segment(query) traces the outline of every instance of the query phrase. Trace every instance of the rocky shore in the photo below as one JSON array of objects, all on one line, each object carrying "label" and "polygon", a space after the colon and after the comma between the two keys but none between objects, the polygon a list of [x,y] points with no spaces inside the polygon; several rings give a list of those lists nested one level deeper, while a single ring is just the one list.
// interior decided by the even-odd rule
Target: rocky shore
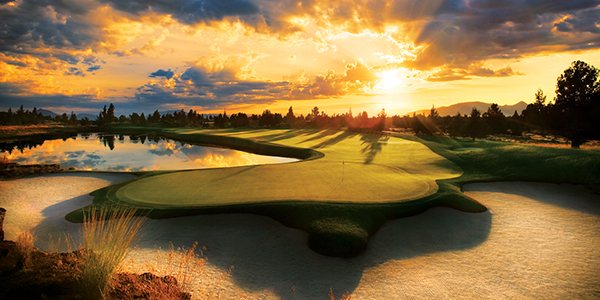
[{"label": "rocky shore", "polygon": [[37,164],[23,165],[16,163],[0,163],[0,179],[6,179],[22,177],[36,174],[40,174],[59,173],[66,171],[57,164]]}]

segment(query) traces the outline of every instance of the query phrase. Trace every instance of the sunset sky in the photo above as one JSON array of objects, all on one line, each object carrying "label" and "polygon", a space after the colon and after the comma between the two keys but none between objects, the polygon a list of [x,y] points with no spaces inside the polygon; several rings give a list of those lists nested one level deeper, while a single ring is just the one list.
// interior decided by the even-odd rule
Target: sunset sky
[{"label": "sunset sky", "polygon": [[97,113],[105,104],[115,103],[117,115],[144,112],[196,109],[200,112],[259,113],[266,109],[284,114],[291,105],[297,114],[308,114],[314,105],[329,114],[366,111],[373,116],[384,107],[388,114],[404,114],[411,111],[472,101],[506,104],[533,102],[536,89],[541,88],[552,100],[557,77],[575,60],[581,60],[600,68],[600,0],[342,0],[336,1],[296,0],[0,0],[0,110],[37,107],[60,113]]}]

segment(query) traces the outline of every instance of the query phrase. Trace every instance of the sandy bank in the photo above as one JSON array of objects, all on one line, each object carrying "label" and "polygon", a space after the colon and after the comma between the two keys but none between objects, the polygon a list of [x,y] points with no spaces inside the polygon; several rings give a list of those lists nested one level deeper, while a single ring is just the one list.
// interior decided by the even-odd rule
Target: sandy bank
[{"label": "sandy bank", "polygon": [[[206,248],[207,263],[198,268],[190,287],[197,297],[207,293],[228,299],[238,299],[243,292],[260,299],[327,299],[330,287],[338,297],[345,291],[351,292],[354,299],[456,298],[467,299],[539,298],[568,299],[591,299],[600,297],[600,238],[600,198],[577,186],[513,182],[503,183],[468,184],[463,188],[466,193],[488,207],[489,212],[473,214],[460,212],[449,208],[433,208],[420,215],[387,222],[370,240],[368,250],[362,255],[352,259],[330,258],[313,253],[306,245],[306,234],[298,230],[287,228],[268,218],[250,215],[209,215],[149,221],[138,250],[133,251],[127,262],[127,268],[155,271],[159,262],[167,260],[162,252],[155,250],[155,246],[166,249],[170,240],[176,246],[190,247],[195,241]],[[8,240],[17,236],[19,230],[31,229],[39,235],[37,245],[43,248],[48,242],[48,232],[55,236],[62,230],[77,234],[79,226],[62,220],[64,214],[91,201],[90,191],[117,181],[128,179],[127,175],[91,173],[85,176],[74,174],[52,175],[0,182],[0,205],[8,209],[5,229]],[[235,267],[228,278],[224,275],[231,265]]]}]

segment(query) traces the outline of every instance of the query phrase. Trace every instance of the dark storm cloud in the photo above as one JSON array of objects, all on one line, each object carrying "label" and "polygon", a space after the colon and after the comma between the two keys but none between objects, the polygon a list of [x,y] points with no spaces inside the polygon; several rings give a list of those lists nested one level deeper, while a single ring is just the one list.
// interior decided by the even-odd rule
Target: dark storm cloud
[{"label": "dark storm cloud", "polygon": [[170,15],[175,19],[181,23],[191,25],[191,24],[204,23],[211,21],[218,21],[230,16],[241,16],[255,14],[259,12],[258,8],[254,3],[244,0],[183,0],[179,1],[149,0],[135,0],[131,1],[113,0],[103,0],[102,2],[110,4],[113,8],[133,14],[137,14],[151,11]]},{"label": "dark storm cloud", "polygon": [[[180,23],[192,25],[205,24],[225,19],[238,20],[262,34],[272,34],[284,39],[294,37],[293,33],[304,30],[300,25],[290,23],[290,17],[310,17],[319,27],[359,33],[369,30],[382,33],[386,25],[406,25],[408,36],[416,47],[416,59],[405,61],[402,66],[434,72],[426,79],[432,81],[464,80],[476,77],[492,77],[520,75],[509,67],[493,70],[483,67],[485,60],[522,58],[553,49],[560,51],[600,48],[600,0],[342,0],[336,1],[314,0],[134,0],[21,0],[16,5],[0,7],[0,52],[6,55],[5,63],[21,67],[30,67],[19,57],[33,56],[49,64],[57,60],[67,64],[64,75],[85,76],[84,70],[94,73],[104,62],[97,58],[97,53],[105,51],[114,55],[141,54],[140,50],[103,49],[108,38],[106,28],[91,21],[86,15],[94,9],[107,4],[133,20],[149,14],[169,15]],[[158,108],[164,103],[180,103],[193,105],[216,106],[226,103],[255,103],[286,99],[315,99],[357,93],[375,80],[370,73],[356,66],[347,70],[345,74],[326,74],[317,76],[308,83],[278,82],[240,79],[237,69],[227,68],[216,71],[195,65],[177,76],[173,71],[161,69],[148,75],[153,78],[175,79],[175,87],[171,89],[161,83],[148,84],[140,88],[132,104],[124,103],[120,106],[139,110],[134,106],[146,103]],[[8,99],[19,99],[15,104],[40,103],[44,106],[102,107],[87,95],[71,96],[15,96],[28,91],[16,84],[0,83],[0,99],[8,103]],[[75,50],[80,51],[91,49],[91,54],[73,54]]]},{"label": "dark storm cloud", "polygon": [[375,71],[370,69],[363,64],[358,62],[354,64],[347,64],[344,74],[337,74],[332,71],[316,76],[309,83],[264,81],[241,79],[238,68],[234,66],[212,71],[202,65],[190,67],[179,75],[173,75],[174,85],[163,82],[151,82],[139,88],[134,103],[138,106],[159,107],[165,105],[178,103],[186,105],[201,106],[208,108],[218,108],[231,104],[250,103],[254,104],[271,102],[277,100],[298,100],[337,97],[349,94],[361,94],[365,88],[371,87],[377,79]]},{"label": "dark storm cloud", "polygon": [[[82,15],[99,5],[92,0],[84,0],[80,1],[70,0],[41,1],[33,0],[24,0],[19,2],[14,6],[6,6],[0,9],[0,53],[17,58],[32,56],[47,62],[59,60],[72,65],[82,63],[90,66],[98,60],[94,54],[74,54],[74,51],[79,51],[98,48],[101,42],[105,40],[106,32],[98,25],[94,24]],[[81,73],[70,71],[69,74],[81,75]]]},{"label": "dark storm cloud", "polygon": [[98,70],[102,68],[101,67],[100,65],[95,65],[93,66],[88,68],[87,71],[88,72],[93,72]]},{"label": "dark storm cloud", "polygon": [[[260,82],[242,81],[238,79],[234,81],[224,82],[219,79],[213,78],[206,74],[197,70],[190,68],[176,80],[176,85],[172,90],[159,83],[147,84],[139,89],[139,93],[136,94],[136,103],[139,105],[148,105],[152,107],[168,104],[178,103],[208,107],[219,107],[224,104],[243,103],[259,103],[268,102],[276,100],[282,87],[288,85],[287,83],[273,82]],[[223,74],[216,74],[217,77]]]},{"label": "dark storm cloud", "polygon": [[64,107],[69,110],[90,109],[102,109],[103,105],[107,105],[112,101],[116,103],[118,99],[107,99],[101,102],[96,102],[93,95],[71,95],[73,96],[59,94],[51,95],[39,95],[37,94],[25,96],[20,96],[21,93],[26,92],[20,87],[10,83],[0,82],[0,109],[11,107],[15,108],[21,105],[30,108],[36,107],[40,108],[55,107]]},{"label": "dark storm cloud", "polygon": [[6,63],[10,65],[13,65],[22,67],[26,67],[28,65],[24,63],[19,61],[7,61]]},{"label": "dark storm cloud", "polygon": [[[424,46],[422,52],[418,54],[416,60],[406,62],[405,66],[426,70],[436,67],[466,68],[473,63],[493,59],[516,58],[536,54],[545,47],[560,46],[570,50],[587,49],[600,46],[600,31],[597,25],[600,19],[599,0],[556,1],[524,0],[475,0],[461,6],[452,6],[460,9],[450,13],[432,16],[414,40],[417,45]],[[588,32],[594,34],[585,37],[578,35],[561,35],[560,31],[572,33]],[[558,18],[563,20],[555,23]],[[456,78],[464,79],[460,75]],[[559,33],[554,32],[555,27]]]},{"label": "dark storm cloud", "polygon": [[79,151],[65,151],[64,154],[71,158],[77,158],[82,157],[85,153],[84,149]]},{"label": "dark storm cloud", "polygon": [[158,71],[151,73],[149,77],[155,78],[156,77],[164,77],[168,79],[170,79],[173,77],[174,73],[171,69],[168,69],[168,71],[162,70],[164,69],[159,69]]},{"label": "dark storm cloud", "polygon": [[10,95],[20,94],[26,92],[25,88],[19,84],[10,82],[0,82],[0,99],[4,100],[0,103],[5,102],[2,104],[10,103]]},{"label": "dark storm cloud", "polygon": [[[230,18],[240,21],[262,33],[275,34],[284,37],[304,29],[288,22],[291,17],[312,17],[319,26],[343,26],[347,30],[358,33],[366,29],[379,30],[387,25],[402,22],[416,22],[410,36],[418,46],[425,46],[416,61],[405,63],[410,67],[425,69],[452,64],[468,65],[473,62],[494,58],[510,58],[536,54],[543,46],[565,46],[569,50],[587,49],[599,46],[600,38],[598,0],[365,0],[361,1],[287,0],[278,1],[262,0],[134,0],[130,1],[104,0],[97,1],[53,0],[24,0],[15,6],[0,9],[0,53],[27,54],[44,57],[50,52],[39,50],[50,47],[54,49],[53,57],[71,64],[83,63],[92,66],[94,58],[85,58],[71,54],[66,50],[95,48],[106,39],[104,29],[87,21],[85,14],[104,3],[135,18],[144,14],[165,14],[184,24],[192,25]],[[139,54],[139,51],[113,50],[109,52],[118,55]],[[592,33],[589,37],[572,36],[578,33]]]},{"label": "dark storm cloud", "polygon": [[150,154],[151,153],[158,156],[170,156],[174,154],[176,152],[172,149],[166,148],[164,149],[156,149],[148,150]]},{"label": "dark storm cloud", "polygon": [[[35,52],[39,47],[50,47],[74,49],[80,49],[96,42],[96,38],[100,35],[100,30],[83,19],[75,18],[67,14],[63,15],[57,12],[58,4],[49,1],[40,3],[32,0],[25,0],[15,7],[0,9],[0,51],[4,52],[27,53]],[[69,14],[74,13],[71,11],[64,11]]]},{"label": "dark storm cloud", "polygon": [[102,158],[101,156],[94,154],[89,154],[85,156],[90,160],[101,160]]},{"label": "dark storm cloud", "polygon": [[76,67],[70,67],[67,72],[63,73],[66,75],[72,75],[76,76],[85,77],[85,75],[82,70]]},{"label": "dark storm cloud", "polygon": [[563,32],[587,32],[595,34],[600,34],[600,28],[597,26],[600,25],[600,9],[596,8],[577,12],[561,21],[554,24],[557,30]]}]

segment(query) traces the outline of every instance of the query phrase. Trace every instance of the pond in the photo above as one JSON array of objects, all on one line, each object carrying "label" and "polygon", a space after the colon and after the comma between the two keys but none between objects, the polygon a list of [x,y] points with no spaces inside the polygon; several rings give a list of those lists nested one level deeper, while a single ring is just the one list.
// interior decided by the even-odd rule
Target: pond
[{"label": "pond", "polygon": [[231,149],[187,144],[154,136],[132,136],[108,134],[80,134],[75,137],[63,139],[32,141],[21,141],[9,143],[0,143],[0,158],[5,158],[12,162],[23,164],[59,164],[61,168],[96,171],[118,171],[122,172],[141,171],[191,169],[242,166],[249,165],[295,162],[299,160],[293,158],[259,155]]}]

